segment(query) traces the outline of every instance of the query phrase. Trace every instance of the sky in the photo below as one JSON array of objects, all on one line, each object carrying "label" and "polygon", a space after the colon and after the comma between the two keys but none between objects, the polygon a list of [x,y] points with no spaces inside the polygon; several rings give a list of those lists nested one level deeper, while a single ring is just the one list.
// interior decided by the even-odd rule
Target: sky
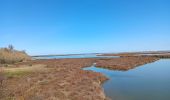
[{"label": "sky", "polygon": [[26,50],[27,53],[31,55],[52,54],[61,54],[84,53],[101,53],[122,52],[145,51],[170,50],[170,0],[0,0],[0,47],[4,47],[12,44],[16,49],[21,50]]}]

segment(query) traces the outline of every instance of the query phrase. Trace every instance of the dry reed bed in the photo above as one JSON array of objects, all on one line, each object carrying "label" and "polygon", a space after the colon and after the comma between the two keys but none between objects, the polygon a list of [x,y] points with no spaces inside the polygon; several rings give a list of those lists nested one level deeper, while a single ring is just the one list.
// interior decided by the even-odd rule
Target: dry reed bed
[{"label": "dry reed bed", "polygon": [[27,60],[31,60],[31,56],[30,58],[26,53],[22,51],[12,50],[5,48],[1,48],[0,51],[0,64],[10,64],[18,62],[26,61]]},{"label": "dry reed bed", "polygon": [[149,57],[162,58],[170,58],[170,53],[168,52],[159,53],[161,52],[155,52],[145,53],[140,52],[136,53],[125,53],[111,54],[103,54],[98,56],[114,56],[127,57]]},{"label": "dry reed bed", "polygon": [[120,57],[120,58],[104,59],[97,60],[96,65],[96,67],[107,68],[107,69],[118,70],[127,70],[135,68],[135,67],[143,65],[149,63],[159,60],[158,58],[152,57]]},{"label": "dry reed bed", "polygon": [[51,70],[23,75],[22,77],[16,77],[10,78],[4,81],[3,83],[3,87],[5,88],[3,93],[4,93],[1,97],[1,98],[6,99],[11,98],[15,100],[23,100],[21,99],[28,100],[105,100],[106,98],[104,93],[101,87],[101,83],[105,81],[107,78],[101,74],[90,71],[85,71],[80,69],[86,66],[91,66],[89,65],[93,64],[93,59],[64,59],[62,60],[39,60],[20,64],[16,64],[15,67],[29,66],[33,66],[39,64],[48,65],[45,67]]},{"label": "dry reed bed", "polygon": [[32,73],[25,74],[20,77],[14,77],[6,79],[3,83],[3,91],[1,95],[0,96],[3,100],[7,99],[20,100],[105,100],[107,99],[101,86],[101,85],[107,78],[103,75],[100,73],[89,71],[82,70],[82,68],[90,66],[94,63],[97,63],[97,66],[100,67],[108,68],[119,70],[127,70],[136,67],[136,66],[144,64],[158,60],[156,58],[148,57],[150,58],[142,57],[132,57],[119,57],[121,58],[105,59],[95,59],[91,58],[87,59],[63,59],[41,60],[35,60],[27,62],[19,63],[12,66],[15,68],[19,68],[24,66],[28,66],[32,68],[34,68],[33,66],[41,64],[41,65],[45,65],[46,70],[40,71],[36,71]]}]

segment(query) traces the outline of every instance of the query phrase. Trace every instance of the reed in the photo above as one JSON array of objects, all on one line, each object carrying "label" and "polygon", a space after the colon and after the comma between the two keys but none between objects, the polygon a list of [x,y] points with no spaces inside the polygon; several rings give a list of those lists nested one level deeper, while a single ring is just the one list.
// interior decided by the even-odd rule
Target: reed
[{"label": "reed", "polygon": [[26,61],[27,60],[31,60],[31,57],[26,54],[25,51],[22,51],[14,50],[13,47],[9,46],[11,47],[5,48],[0,48],[0,64],[12,64],[18,62]]}]

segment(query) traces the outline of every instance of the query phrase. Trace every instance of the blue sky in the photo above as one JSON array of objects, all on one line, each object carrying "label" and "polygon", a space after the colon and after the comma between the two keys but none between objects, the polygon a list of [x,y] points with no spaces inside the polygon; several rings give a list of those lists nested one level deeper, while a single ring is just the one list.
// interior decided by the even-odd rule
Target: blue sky
[{"label": "blue sky", "polygon": [[0,0],[0,47],[6,46],[9,44],[13,44],[16,49],[22,50],[26,50],[29,54],[33,55],[42,54],[56,54],[79,53],[109,52],[137,51],[160,50],[170,50],[170,0]]}]

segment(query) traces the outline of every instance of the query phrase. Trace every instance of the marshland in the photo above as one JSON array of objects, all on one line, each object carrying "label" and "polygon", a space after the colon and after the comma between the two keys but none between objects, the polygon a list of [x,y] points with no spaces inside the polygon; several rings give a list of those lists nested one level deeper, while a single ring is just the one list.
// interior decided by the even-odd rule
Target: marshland
[{"label": "marshland", "polygon": [[170,51],[170,27],[170,1],[168,0],[0,0],[0,100],[170,100]]},{"label": "marshland", "polygon": [[[169,72],[168,64],[169,60],[163,60],[159,61],[162,58],[150,56],[125,56],[123,57],[119,55],[111,57],[105,56],[101,57],[97,57],[97,55],[93,58],[94,55],[88,56],[85,59],[83,54],[78,57],[74,58],[74,55],[65,55],[64,54],[65,58],[55,56],[58,59],[54,59],[54,57],[46,56],[47,58],[42,59],[35,58],[28,55],[24,52],[22,52],[8,48],[6,50],[2,49],[1,54],[4,56],[7,54],[9,58],[12,54],[12,58],[10,58],[10,62],[6,62],[7,58],[0,61],[6,61],[1,64],[0,80],[1,82],[1,92],[0,97],[2,100],[6,100],[11,99],[18,100],[22,99],[27,100],[77,100],[81,99],[84,100],[118,100],[122,99],[127,100],[140,99],[143,94],[139,90],[145,84],[146,90],[141,90],[148,95],[152,95],[154,91],[153,86],[147,87],[155,82],[151,81],[159,81],[164,82],[164,89],[166,86],[166,90],[162,90],[161,88],[163,88],[161,84],[155,83],[157,86],[161,85],[155,89],[159,88],[161,89],[159,96],[155,95],[147,97],[145,97],[146,99],[153,98],[159,100],[160,97],[168,98],[170,97],[166,94],[169,88],[168,82],[168,76],[163,76]],[[154,75],[158,69],[162,66],[159,62],[167,63],[165,67],[156,74],[161,73],[151,77],[147,75],[143,76],[143,78],[141,74],[149,74]],[[152,71],[149,72],[149,63],[154,63],[153,65],[151,64],[150,67],[155,65],[158,67],[151,67]],[[136,73],[141,70],[140,66],[145,67],[143,73]],[[137,84],[139,80],[143,82],[134,87],[132,88],[133,84]],[[23,53],[24,56],[13,56],[18,54],[18,52]],[[125,90],[128,86],[129,90],[130,94],[126,94]],[[135,94],[130,89],[134,89],[138,90]],[[135,77],[139,77],[138,81]],[[152,77],[157,77],[157,79],[155,78],[152,79]],[[150,78],[150,81],[145,81]],[[161,71],[166,70],[165,73]],[[15,60],[20,58],[21,60]],[[158,64],[153,62],[157,62],[158,60]],[[149,91],[151,92],[147,92],[147,88]],[[140,96],[137,93],[141,94]]]}]

